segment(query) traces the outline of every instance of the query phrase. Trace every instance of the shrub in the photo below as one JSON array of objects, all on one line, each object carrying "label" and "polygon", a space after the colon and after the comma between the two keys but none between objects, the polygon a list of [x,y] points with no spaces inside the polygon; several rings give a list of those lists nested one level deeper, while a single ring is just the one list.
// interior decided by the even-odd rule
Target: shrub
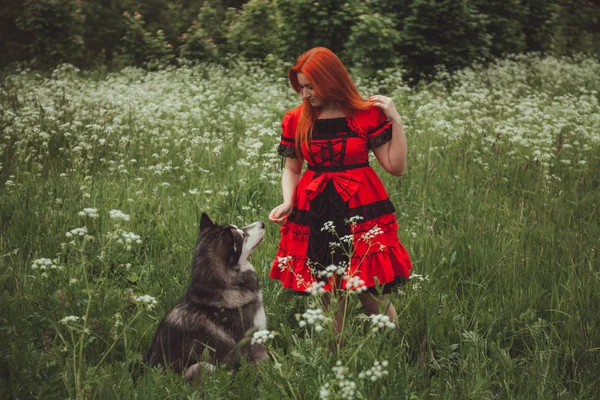
[{"label": "shrub", "polygon": [[181,45],[179,54],[182,59],[192,61],[215,61],[218,57],[219,53],[214,41],[204,29],[195,21],[185,34],[182,35],[183,44]]},{"label": "shrub", "polygon": [[364,6],[360,0],[345,1],[341,0],[326,0],[321,2],[312,0],[276,0],[275,4],[280,16],[282,25],[281,34],[283,41],[282,53],[284,57],[294,59],[306,50],[318,46],[327,47],[339,55],[344,49],[343,45],[350,35],[352,26],[356,23],[356,18],[364,12]]},{"label": "shrub", "polygon": [[251,0],[243,5],[241,10],[234,17],[227,36],[229,47],[232,51],[246,58],[259,59],[264,59],[267,55],[277,53],[280,47],[280,43],[277,19],[275,16],[275,8],[273,4],[267,0]]},{"label": "shrub", "polygon": [[128,11],[123,14],[125,21],[125,34],[121,40],[122,44],[119,59],[120,64],[128,66],[143,66],[152,69],[163,67],[173,59],[172,46],[167,42],[163,31],[159,30],[154,34],[146,30],[144,26],[145,22],[142,15],[136,11],[133,16]]},{"label": "shrub", "polygon": [[400,43],[400,33],[395,29],[396,23],[392,18],[377,13],[371,15],[367,14],[359,16],[358,21],[352,28],[350,36],[345,44],[347,57],[356,67],[366,69],[368,73],[373,70],[382,69],[397,64],[398,58],[395,54],[395,47]]},{"label": "shrub", "polygon": [[82,36],[84,19],[81,12],[80,3],[72,0],[26,0],[23,5],[23,10],[16,20],[17,27],[30,35],[31,39],[27,45],[30,55],[30,60],[35,67],[51,67],[63,62],[77,63],[80,59],[84,49],[84,44]]},{"label": "shrub", "polygon": [[418,78],[423,75],[433,75],[437,66],[443,65],[450,71],[465,67],[479,57],[486,57],[489,53],[489,36],[485,30],[485,18],[475,9],[471,3],[461,0],[442,0],[438,1],[422,0],[414,0],[410,7],[412,13],[404,20],[401,48],[404,64],[410,76],[414,78]]}]

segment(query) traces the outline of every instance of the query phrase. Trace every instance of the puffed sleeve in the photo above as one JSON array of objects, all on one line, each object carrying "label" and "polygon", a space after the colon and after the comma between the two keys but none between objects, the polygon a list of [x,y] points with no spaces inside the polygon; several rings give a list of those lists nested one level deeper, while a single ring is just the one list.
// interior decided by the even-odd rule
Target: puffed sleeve
[{"label": "puffed sleeve", "polygon": [[286,157],[293,158],[297,158],[295,147],[295,137],[296,123],[294,113],[293,111],[288,111],[284,116],[282,120],[282,131],[281,140],[278,148],[278,152],[281,156]]},{"label": "puffed sleeve", "polygon": [[374,149],[390,141],[392,137],[392,125],[383,111],[377,107],[374,106],[371,110],[370,115],[370,127],[367,136],[367,147],[370,149]]}]

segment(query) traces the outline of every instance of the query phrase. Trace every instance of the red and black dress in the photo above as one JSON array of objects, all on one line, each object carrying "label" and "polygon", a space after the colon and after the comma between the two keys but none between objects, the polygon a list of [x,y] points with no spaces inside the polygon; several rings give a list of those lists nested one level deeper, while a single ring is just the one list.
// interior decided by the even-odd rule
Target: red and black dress
[{"label": "red and black dress", "polygon": [[[302,145],[302,157],[307,163],[307,169],[300,179],[295,194],[293,209],[287,220],[281,227],[281,238],[278,251],[270,272],[270,277],[282,281],[284,287],[300,292],[305,292],[319,281],[324,289],[330,291],[333,282],[332,275],[339,274],[346,278],[336,280],[342,289],[356,289],[359,285],[372,291],[379,285],[383,285],[383,293],[388,293],[394,285],[406,280],[410,274],[411,262],[407,252],[397,237],[398,227],[394,208],[379,177],[369,165],[368,152],[392,139],[392,125],[381,110],[373,106],[371,109],[355,112],[351,118],[347,117],[315,120],[310,145]],[[296,158],[295,143],[295,133],[300,111],[299,107],[286,113],[282,122],[282,136],[278,151],[282,156]]]}]

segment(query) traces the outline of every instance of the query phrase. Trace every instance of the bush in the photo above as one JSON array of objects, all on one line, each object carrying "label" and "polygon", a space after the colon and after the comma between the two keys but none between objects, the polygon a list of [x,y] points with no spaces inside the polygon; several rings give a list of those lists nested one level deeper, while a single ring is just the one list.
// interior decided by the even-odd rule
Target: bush
[{"label": "bush", "polygon": [[352,26],[356,23],[358,16],[364,12],[363,2],[359,0],[326,0],[321,2],[312,0],[276,0],[275,4],[281,19],[282,26],[281,35],[283,39],[282,53],[284,57],[295,60],[301,54],[308,49],[319,46],[327,47],[337,54],[341,54],[344,49],[343,45],[350,35]]},{"label": "bush", "polygon": [[273,4],[267,0],[251,0],[243,5],[241,10],[234,17],[227,36],[229,48],[234,52],[246,58],[257,59],[264,59],[267,55],[277,53],[280,47],[280,42],[277,19],[275,16],[275,8]]},{"label": "bush", "polygon": [[23,5],[23,10],[16,20],[17,27],[30,35],[31,39],[26,45],[30,54],[30,62],[37,67],[52,67],[60,63],[77,63],[81,58],[84,48],[84,44],[82,36],[84,20],[80,7],[80,3],[72,0],[26,0]]},{"label": "bush", "polygon": [[522,52],[525,48],[525,34],[523,28],[523,21],[526,15],[526,7],[522,4],[520,0],[476,0],[475,3],[477,8],[480,13],[486,16],[486,30],[490,34],[491,44],[490,51],[493,56],[501,56],[505,54]]},{"label": "bush", "polygon": [[181,59],[191,61],[213,61],[217,60],[219,54],[218,49],[213,40],[205,30],[195,21],[185,34],[182,35],[183,44],[180,48],[179,54]]},{"label": "bush", "polygon": [[392,66],[398,63],[398,58],[395,54],[395,47],[400,43],[400,33],[395,28],[396,24],[393,19],[377,13],[371,15],[365,14],[360,16],[357,23],[352,27],[350,36],[345,44],[347,57],[355,67],[365,69],[369,72],[380,69]]},{"label": "bush", "polygon": [[404,64],[411,78],[419,78],[424,75],[433,75],[438,65],[444,65],[450,72],[468,65],[478,58],[488,56],[490,39],[485,29],[485,18],[475,9],[471,3],[461,0],[443,0],[434,2],[429,0],[414,0],[411,6],[411,13],[404,22],[401,47]]},{"label": "bush", "polygon": [[173,58],[172,46],[167,42],[163,30],[158,30],[155,35],[148,31],[144,28],[145,22],[142,15],[136,11],[133,16],[128,11],[123,14],[125,21],[125,34],[121,40],[122,44],[118,63],[124,66],[143,66],[149,69],[155,69],[166,66]]}]

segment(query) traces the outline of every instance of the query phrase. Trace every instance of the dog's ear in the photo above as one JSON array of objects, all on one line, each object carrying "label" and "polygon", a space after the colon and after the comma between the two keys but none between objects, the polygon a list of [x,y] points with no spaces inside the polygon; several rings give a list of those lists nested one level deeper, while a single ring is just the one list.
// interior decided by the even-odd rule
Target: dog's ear
[{"label": "dog's ear", "polygon": [[209,218],[207,214],[203,212],[201,217],[200,224],[200,232],[202,232],[207,229],[213,228],[215,225],[211,219]]}]

